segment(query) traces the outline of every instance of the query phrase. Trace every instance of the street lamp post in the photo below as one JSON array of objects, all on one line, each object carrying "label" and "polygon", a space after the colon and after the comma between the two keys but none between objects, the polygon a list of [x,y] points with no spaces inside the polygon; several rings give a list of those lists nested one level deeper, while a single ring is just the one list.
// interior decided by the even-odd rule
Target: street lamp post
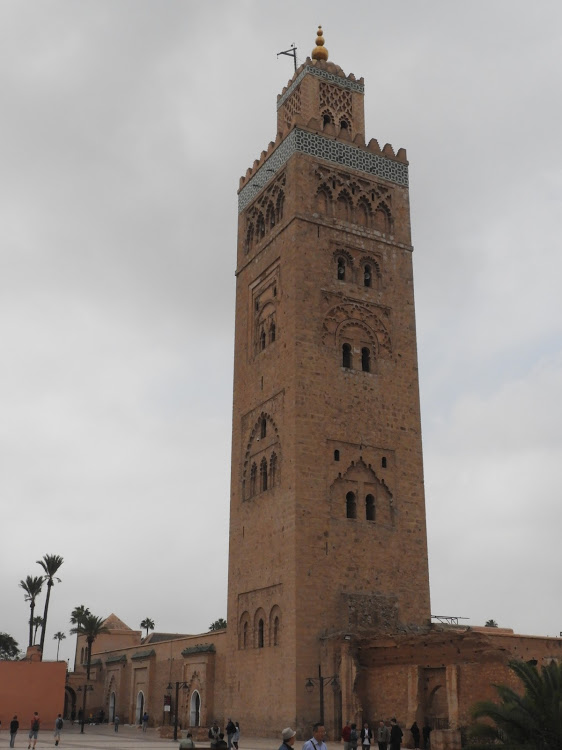
[{"label": "street lamp post", "polygon": [[319,686],[320,710],[320,721],[323,726],[325,722],[324,709],[324,684],[326,683],[331,684],[335,692],[339,687],[338,675],[327,676],[327,677],[322,675],[321,669],[321,665],[318,665],[318,677],[308,677],[305,684],[305,688],[310,694],[314,690],[314,686],[317,682]]},{"label": "street lamp post", "polygon": [[86,700],[88,691],[93,691],[93,686],[86,683],[83,687],[81,686],[77,688],[77,692],[83,692],[82,711],[80,733],[84,733],[85,714],[86,708]]},{"label": "street lamp post", "polygon": [[[184,688],[188,688],[190,683],[185,681],[175,681],[175,695],[174,718],[174,731],[173,740],[177,742],[178,726],[178,714],[179,692],[180,687]],[[170,682],[166,688],[170,691],[173,687],[172,683]]]}]

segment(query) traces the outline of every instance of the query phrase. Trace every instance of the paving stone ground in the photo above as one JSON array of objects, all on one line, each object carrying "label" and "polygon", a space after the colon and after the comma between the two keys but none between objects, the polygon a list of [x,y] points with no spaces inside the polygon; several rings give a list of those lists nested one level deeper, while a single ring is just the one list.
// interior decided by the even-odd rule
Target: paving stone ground
[{"label": "paving stone ground", "polygon": [[[61,735],[60,750],[131,750],[137,746],[145,750],[162,750],[167,744],[171,749],[178,748],[179,743],[169,739],[161,739],[155,729],[149,729],[143,733],[141,729],[135,726],[122,725],[116,734],[112,725],[100,726],[86,726],[82,735],[78,724],[73,726],[65,721],[65,727]],[[241,750],[277,750],[281,743],[281,739],[251,738],[242,737],[239,746]],[[39,738],[36,746],[37,750],[54,750],[55,746],[52,730],[39,731]],[[27,750],[28,738],[26,731],[19,731],[16,739],[15,746],[16,750]],[[9,732],[3,729],[0,733],[0,748],[9,748]],[[208,750],[208,744],[204,743],[197,746],[197,750]]]}]

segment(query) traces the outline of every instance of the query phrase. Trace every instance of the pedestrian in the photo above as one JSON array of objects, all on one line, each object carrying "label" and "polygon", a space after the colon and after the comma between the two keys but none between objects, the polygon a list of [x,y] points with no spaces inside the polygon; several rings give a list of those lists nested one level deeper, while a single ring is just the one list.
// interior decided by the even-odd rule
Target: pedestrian
[{"label": "pedestrian", "polygon": [[358,740],[358,735],[356,722],[351,724],[350,739],[350,746],[351,750],[357,750]]},{"label": "pedestrian", "polygon": [[237,720],[235,723],[235,731],[232,742],[233,742],[233,746],[235,747],[235,750],[239,750],[240,730],[239,722]]},{"label": "pedestrian", "polygon": [[344,746],[344,750],[350,750],[351,746],[350,739],[351,732],[351,728],[349,719],[344,726],[341,731],[341,737],[343,740]]},{"label": "pedestrian", "polygon": [[369,726],[368,722],[365,722],[361,731],[361,744],[363,749],[370,747],[373,734]]},{"label": "pedestrian", "polygon": [[416,721],[414,721],[414,722],[410,729],[413,738],[414,744],[414,748],[419,748],[420,746],[420,730],[418,726]]},{"label": "pedestrian", "polygon": [[220,728],[218,724],[215,720],[209,730],[208,735],[210,742],[210,748],[216,748],[221,739],[220,734]]},{"label": "pedestrian", "polygon": [[114,731],[117,732],[118,732],[119,726],[120,721],[118,715],[115,715],[114,720]]},{"label": "pedestrian", "polygon": [[328,750],[324,740],[326,733],[325,726],[321,722],[317,722],[313,727],[312,738],[304,743],[302,750]]},{"label": "pedestrian", "polygon": [[295,743],[296,730],[295,732],[292,728],[288,727],[282,731],[282,743],[279,750],[292,750]]},{"label": "pedestrian", "polygon": [[19,728],[19,722],[15,714],[10,723],[10,747],[14,749],[16,735]]},{"label": "pedestrian", "polygon": [[55,739],[55,746],[59,746],[61,735],[61,731],[63,728],[63,720],[61,714],[59,713],[57,718],[55,721],[54,737]]},{"label": "pedestrian", "polygon": [[431,728],[427,720],[426,721],[422,729],[423,741],[424,746],[424,750],[429,750],[430,744],[430,738]]},{"label": "pedestrian", "polygon": [[71,715],[70,716],[72,724],[74,725],[76,718],[76,710],[74,706],[71,711]]},{"label": "pedestrian", "polygon": [[195,747],[194,742],[192,738],[192,733],[188,732],[185,738],[180,741],[179,748],[181,750],[190,750]]},{"label": "pedestrian", "polygon": [[386,750],[390,737],[390,732],[384,721],[380,720],[378,729],[377,730],[377,739],[379,750]]},{"label": "pedestrian", "polygon": [[146,732],[148,724],[149,716],[148,712],[145,711],[142,716],[142,732]]},{"label": "pedestrian", "polygon": [[233,739],[236,729],[235,724],[229,716],[226,726],[225,730],[227,735],[227,740],[228,750],[232,750]]},{"label": "pedestrian", "polygon": [[35,749],[38,737],[38,732],[40,728],[40,718],[38,712],[34,712],[34,713],[30,723],[29,739],[28,750],[30,750],[32,746],[32,739],[33,741],[33,749]]},{"label": "pedestrian", "polygon": [[403,733],[400,727],[397,723],[396,718],[392,718],[391,722],[390,739],[390,746],[391,750],[400,750]]}]

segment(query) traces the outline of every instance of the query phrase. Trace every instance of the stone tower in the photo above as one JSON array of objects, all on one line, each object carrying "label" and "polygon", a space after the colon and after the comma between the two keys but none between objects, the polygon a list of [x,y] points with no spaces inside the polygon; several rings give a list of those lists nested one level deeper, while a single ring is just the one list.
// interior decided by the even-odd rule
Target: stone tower
[{"label": "stone tower", "polygon": [[429,592],[407,165],[405,150],[365,142],[364,83],[329,61],[320,29],[316,48],[278,97],[277,136],[240,181],[238,236],[228,608],[228,652],[225,703],[247,732],[276,733],[289,724],[306,735],[322,709],[331,737],[338,737],[342,719],[360,718],[361,710],[355,691],[354,639],[364,636],[414,631],[430,621]]}]

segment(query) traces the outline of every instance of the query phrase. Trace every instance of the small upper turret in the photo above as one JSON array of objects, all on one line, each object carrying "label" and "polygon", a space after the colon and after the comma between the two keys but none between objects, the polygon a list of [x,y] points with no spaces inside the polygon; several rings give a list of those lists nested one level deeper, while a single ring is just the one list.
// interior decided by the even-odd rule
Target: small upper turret
[{"label": "small upper turret", "polygon": [[328,51],[325,45],[322,27],[319,26],[316,39],[316,46],[312,51],[311,56],[299,68],[283,90],[277,101],[278,117],[278,131],[282,136],[289,132],[295,124],[307,123],[311,120],[316,120],[329,128],[331,136],[342,134],[353,141],[358,134],[364,139],[364,87],[362,78],[357,80],[353,74],[346,75],[340,67],[332,62],[328,62]]}]

